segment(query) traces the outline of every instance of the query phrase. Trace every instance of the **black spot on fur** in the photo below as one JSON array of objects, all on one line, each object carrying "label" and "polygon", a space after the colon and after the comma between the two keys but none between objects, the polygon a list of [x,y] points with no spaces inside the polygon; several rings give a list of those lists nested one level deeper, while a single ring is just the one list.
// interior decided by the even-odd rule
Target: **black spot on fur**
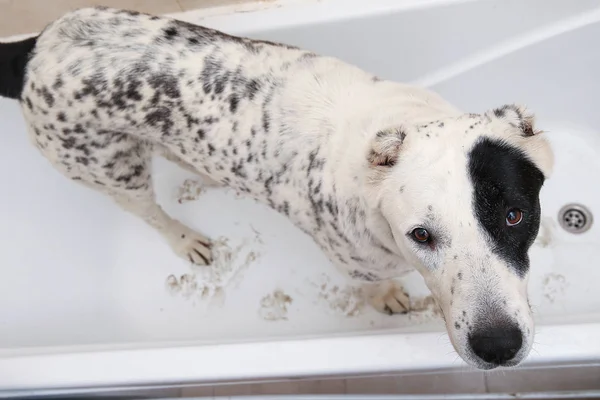
[{"label": "black spot on fur", "polygon": [[134,101],[141,101],[143,97],[139,91],[142,85],[142,82],[138,80],[132,79],[132,80],[128,82],[127,86],[126,93],[125,92],[127,98]]},{"label": "black spot on fur", "polygon": [[62,143],[62,147],[65,149],[71,149],[75,146],[76,142],[75,138],[72,137],[64,138],[59,137]]},{"label": "black spot on fur", "polygon": [[506,106],[504,106],[500,108],[494,109],[494,115],[499,118],[501,118],[505,116],[506,111],[508,108],[508,106],[504,105]]},{"label": "black spot on fur", "polygon": [[[469,153],[469,174],[474,187],[473,204],[478,222],[489,235],[493,242],[492,250],[507,262],[519,276],[524,276],[529,268],[528,250],[538,233],[540,221],[539,193],[544,181],[544,175],[522,151],[503,142],[486,138],[479,141]],[[515,226],[507,226],[505,221],[507,209],[517,208],[523,211],[524,215],[522,222]]]},{"label": "black spot on fur", "polygon": [[154,127],[161,127],[163,135],[168,135],[171,133],[170,131],[174,124],[171,118],[171,110],[166,107],[160,107],[149,113],[145,116],[145,122],[150,125]]},{"label": "black spot on fur", "polygon": [[252,79],[247,83],[246,88],[246,93],[247,97],[251,100],[253,100],[256,94],[260,89],[261,85],[259,81],[255,79]]},{"label": "black spot on fur", "polygon": [[76,162],[81,164],[85,166],[87,166],[89,163],[89,159],[86,157],[76,157],[75,160]]},{"label": "black spot on fur", "polygon": [[86,132],[81,124],[76,124],[73,130],[74,133],[80,134],[84,134]]},{"label": "black spot on fur", "polygon": [[[352,279],[356,279],[365,281],[369,282],[373,282],[381,280],[378,276],[370,272],[366,272],[366,273],[356,270],[349,272],[349,274]],[[355,260],[355,261],[359,261],[353,257],[351,258]]]},{"label": "black spot on fur", "polygon": [[135,17],[140,15],[140,12],[136,11],[128,10],[122,10],[121,12],[129,16]]},{"label": "black spot on fur", "polygon": [[168,40],[171,40],[178,36],[178,31],[177,29],[173,27],[170,27],[164,30],[165,36]]},{"label": "black spot on fur", "polygon": [[174,99],[181,97],[181,94],[179,88],[179,79],[172,75],[162,73],[152,75],[148,80],[149,85],[154,89],[163,93],[168,97]]},{"label": "black spot on fur", "polygon": [[119,182],[130,183],[133,178],[141,176],[145,169],[145,165],[128,165],[126,171],[128,172],[123,174],[116,177],[116,181]]},{"label": "black spot on fur", "polygon": [[239,101],[238,97],[234,95],[231,95],[229,99],[229,103],[230,107],[229,108],[231,113],[235,113],[237,110],[238,105]]},{"label": "black spot on fur", "polygon": [[264,111],[263,114],[263,128],[266,133],[268,133],[270,128],[270,117],[266,111]]},{"label": "black spot on fur", "polygon": [[57,76],[54,83],[52,87],[55,90],[57,90],[63,87],[64,83],[64,82],[61,77],[62,76]]},{"label": "black spot on fur", "polygon": [[84,153],[85,156],[90,156],[91,154],[91,152],[85,144],[81,144],[77,146],[76,145],[75,149],[80,151]]},{"label": "black spot on fur", "polygon": [[53,106],[55,102],[54,95],[51,93],[50,92],[47,87],[44,86],[41,90],[41,95],[43,98],[46,104],[49,108],[53,107]]}]

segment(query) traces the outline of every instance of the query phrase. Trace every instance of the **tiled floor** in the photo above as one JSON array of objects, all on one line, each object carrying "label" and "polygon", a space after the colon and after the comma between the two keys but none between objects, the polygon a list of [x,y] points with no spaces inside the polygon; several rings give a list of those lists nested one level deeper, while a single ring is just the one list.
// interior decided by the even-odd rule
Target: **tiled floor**
[{"label": "tiled floor", "polygon": [[0,0],[0,37],[4,37],[17,34],[31,33],[40,31],[46,24],[70,10],[93,5],[102,5],[156,14],[172,13],[201,8],[212,7],[245,2],[250,0]]},{"label": "tiled floor", "polygon": [[334,394],[371,395],[397,394],[406,395],[440,395],[463,394],[551,392],[583,391],[600,390],[600,364],[591,364],[586,366],[568,367],[554,367],[505,370],[486,373],[469,369],[454,371],[413,375],[396,375],[362,378],[316,380],[304,380],[270,383],[243,384],[220,386],[199,386],[180,389],[167,389],[163,392],[154,394],[159,396],[182,397],[201,397],[255,395],[297,395],[318,394],[323,395]]}]

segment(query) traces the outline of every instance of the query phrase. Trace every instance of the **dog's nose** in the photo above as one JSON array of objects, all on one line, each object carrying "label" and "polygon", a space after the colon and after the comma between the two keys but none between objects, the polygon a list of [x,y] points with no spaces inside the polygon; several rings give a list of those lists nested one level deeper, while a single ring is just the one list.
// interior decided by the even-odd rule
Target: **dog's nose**
[{"label": "dog's nose", "polygon": [[469,335],[469,344],[476,355],[486,362],[497,365],[501,365],[513,359],[521,348],[523,339],[521,330],[516,326],[498,326],[477,330],[472,334]]}]

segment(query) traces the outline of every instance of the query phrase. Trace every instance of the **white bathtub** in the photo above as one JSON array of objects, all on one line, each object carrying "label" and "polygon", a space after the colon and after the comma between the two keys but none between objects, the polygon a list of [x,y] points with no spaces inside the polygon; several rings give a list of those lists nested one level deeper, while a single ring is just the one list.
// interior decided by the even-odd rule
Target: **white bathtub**
[{"label": "white bathtub", "polygon": [[[29,144],[17,102],[0,99],[0,184],[3,189],[0,212],[1,273],[0,288],[0,391],[164,385],[463,368],[439,322],[428,309],[405,316],[387,317],[355,303],[356,297],[311,240],[275,212],[223,190],[209,190],[193,201],[178,202],[178,188],[190,175],[161,160],[156,162],[159,200],[171,214],[215,237],[227,237],[234,257],[221,253],[220,289],[201,290],[207,274],[176,258],[156,233],[103,197],[63,178]],[[510,102],[525,103],[538,114],[538,126],[547,131],[556,151],[556,173],[542,190],[543,221],[541,234],[531,252],[530,296],[538,322],[536,344],[525,364],[600,362],[600,261],[597,256],[600,245],[600,230],[596,224],[585,234],[569,234],[558,226],[558,210],[568,203],[582,203],[600,218],[600,53],[596,43],[600,33],[600,2],[596,0],[480,0],[476,1],[324,0],[274,2],[181,14],[176,17],[237,34],[289,43],[338,57],[388,79],[428,85],[466,111],[478,112]],[[271,307],[264,297],[278,290],[293,299],[285,311]],[[428,294],[420,279],[415,273],[405,279],[414,299]],[[183,274],[197,284],[176,290]]]}]

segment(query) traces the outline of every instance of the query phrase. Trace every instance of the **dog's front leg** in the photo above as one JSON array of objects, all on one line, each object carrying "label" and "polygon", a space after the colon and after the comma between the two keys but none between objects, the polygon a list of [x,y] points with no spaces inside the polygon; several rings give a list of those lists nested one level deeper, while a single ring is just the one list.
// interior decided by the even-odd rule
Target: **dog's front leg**
[{"label": "dog's front leg", "polygon": [[362,288],[367,300],[370,305],[380,312],[385,313],[390,315],[395,314],[406,314],[410,309],[410,301],[409,296],[398,282],[390,279],[384,281],[368,283],[364,283]]}]

